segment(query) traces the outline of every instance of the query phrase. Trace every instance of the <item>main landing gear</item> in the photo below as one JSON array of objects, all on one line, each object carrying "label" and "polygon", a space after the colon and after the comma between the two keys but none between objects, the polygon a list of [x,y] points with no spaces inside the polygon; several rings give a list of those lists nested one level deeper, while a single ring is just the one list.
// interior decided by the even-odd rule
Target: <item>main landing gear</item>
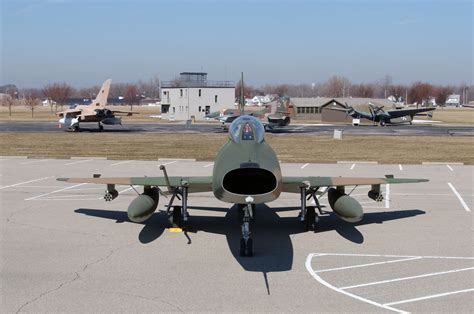
[{"label": "main landing gear", "polygon": [[240,241],[240,256],[245,257],[249,257],[253,256],[253,241],[250,237],[250,220],[253,219],[254,212],[255,206],[251,203],[255,200],[249,195],[245,200],[248,204],[242,204],[238,205],[239,217],[242,221],[241,229],[242,231],[242,237]]},{"label": "main landing gear", "polygon": [[103,125],[99,122],[98,121],[98,125],[99,131],[103,131],[104,129]]},{"label": "main landing gear", "polygon": [[[314,188],[309,187],[309,184],[302,184],[300,187],[300,195],[301,205],[299,217],[300,221],[304,223],[306,231],[312,230],[316,231],[317,225],[319,223],[320,219],[319,215],[323,214],[318,198],[317,199],[316,192],[318,191],[318,187]],[[311,199],[312,197],[315,203],[315,206],[307,206],[306,203],[307,200]],[[316,208],[318,209],[318,213],[316,213]]]},{"label": "main landing gear", "polygon": [[[179,228],[183,229],[185,227],[189,217],[189,214],[187,209],[188,187],[187,182],[183,182],[181,186],[176,188],[175,189],[167,207],[167,212],[169,221],[173,228]],[[181,206],[173,206],[173,203],[176,198],[181,201]]]}]

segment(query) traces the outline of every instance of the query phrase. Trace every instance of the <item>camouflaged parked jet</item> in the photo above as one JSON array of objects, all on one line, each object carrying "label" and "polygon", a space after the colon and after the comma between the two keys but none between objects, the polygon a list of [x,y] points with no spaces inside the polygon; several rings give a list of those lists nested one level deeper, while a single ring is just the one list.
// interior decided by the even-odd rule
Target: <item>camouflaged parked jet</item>
[{"label": "camouflaged parked jet", "polygon": [[79,105],[71,109],[56,113],[60,117],[59,122],[60,126],[64,125],[68,127],[69,130],[76,131],[80,131],[80,127],[79,124],[85,122],[94,122],[98,123],[99,130],[102,131],[104,124],[109,125],[114,125],[121,124],[121,118],[117,115],[124,115],[129,116],[137,113],[106,109],[106,105],[110,87],[112,80],[108,79],[103,84],[95,99],[88,105]]},{"label": "camouflaged parked jet", "polygon": [[[306,228],[315,228],[322,212],[318,197],[322,195],[320,188],[327,188],[329,204],[337,216],[348,222],[359,222],[363,216],[363,211],[359,202],[345,193],[345,186],[371,185],[368,197],[376,201],[382,201],[383,197],[379,187],[383,184],[412,183],[429,181],[424,179],[397,179],[390,175],[383,178],[322,177],[316,176],[283,176],[277,155],[264,139],[264,127],[258,119],[252,116],[241,116],[232,123],[229,129],[229,140],[216,155],[212,176],[181,177],[168,175],[164,166],[160,166],[164,176],[158,177],[102,178],[98,174],[91,178],[60,178],[56,180],[74,183],[84,183],[107,184],[104,200],[111,201],[118,196],[116,185],[144,186],[144,191],[131,202],[128,208],[128,218],[134,222],[142,222],[150,218],[157,207],[160,194],[171,195],[167,208],[170,222],[174,225],[184,229],[188,219],[188,193],[212,192],[217,199],[229,203],[237,204],[242,225],[242,237],[240,243],[240,256],[253,256],[253,242],[250,236],[250,221],[254,215],[255,205],[275,201],[282,192],[298,193],[300,197],[300,220],[306,223]],[[313,198],[316,206],[306,206],[306,200]],[[172,206],[176,199],[180,199],[180,205]]]}]

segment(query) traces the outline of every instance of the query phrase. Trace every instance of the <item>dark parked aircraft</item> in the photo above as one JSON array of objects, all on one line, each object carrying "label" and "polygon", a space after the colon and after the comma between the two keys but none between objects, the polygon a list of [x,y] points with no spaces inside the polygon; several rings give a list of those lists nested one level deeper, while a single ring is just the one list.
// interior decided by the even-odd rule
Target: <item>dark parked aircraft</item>
[{"label": "dark parked aircraft", "polygon": [[[375,124],[377,123],[382,126],[389,124],[398,124],[407,123],[412,124],[413,118],[416,115],[421,113],[435,110],[436,108],[432,107],[424,108],[411,108],[397,109],[385,111],[383,110],[383,106],[376,106],[372,104],[369,104],[369,112],[359,111],[352,107],[346,104],[346,109],[341,109],[347,112],[347,114],[356,119],[360,119],[363,118],[371,121]],[[428,113],[428,115],[432,116],[432,113]],[[338,110],[337,108],[332,110]]]}]

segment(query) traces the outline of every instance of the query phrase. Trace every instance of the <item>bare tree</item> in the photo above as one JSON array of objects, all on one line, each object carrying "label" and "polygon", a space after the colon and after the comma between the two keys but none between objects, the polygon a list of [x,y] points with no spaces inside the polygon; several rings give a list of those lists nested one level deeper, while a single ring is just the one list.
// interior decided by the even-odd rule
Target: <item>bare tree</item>
[{"label": "bare tree", "polygon": [[[249,85],[245,84],[245,81],[244,84],[244,98],[250,98],[253,96],[258,95],[253,87]],[[235,88],[235,97],[236,99],[240,99],[241,85],[241,80],[239,80]]]},{"label": "bare tree", "polygon": [[351,84],[349,80],[347,78],[339,76],[333,76],[325,83],[324,90],[323,88],[325,97],[347,97],[349,93],[348,92],[350,88]]},{"label": "bare tree", "polygon": [[141,93],[147,97],[154,98],[159,98],[159,92],[160,82],[159,77],[155,75],[155,76],[148,81],[144,82],[140,80],[137,82],[137,86],[140,92]]},{"label": "bare tree", "polygon": [[408,93],[409,100],[413,103],[417,102],[417,106],[427,100],[428,100],[429,97],[433,95],[433,87],[430,83],[422,82],[419,81],[414,83],[410,86]]},{"label": "bare tree", "polygon": [[388,95],[390,87],[392,86],[393,80],[392,76],[391,76],[387,74],[380,80],[380,84],[383,90],[384,94],[384,98],[386,98],[390,95]]},{"label": "bare tree", "polygon": [[18,97],[18,91],[16,87],[16,86],[13,85],[13,87],[8,87],[5,92],[6,92],[4,96],[1,100],[2,104],[2,106],[7,106],[9,110],[9,116],[13,115],[12,114],[12,108],[15,104],[16,105]]},{"label": "bare tree", "polygon": [[1,104],[3,106],[9,107],[8,108],[9,112],[9,116],[13,115],[12,114],[12,107],[16,104],[16,100],[12,97],[10,95],[6,94],[7,95],[1,95],[4,96],[0,98]]},{"label": "bare tree", "polygon": [[445,105],[448,96],[454,92],[455,88],[451,86],[437,86],[433,88],[433,94],[436,100],[436,103],[439,105]]},{"label": "bare tree", "polygon": [[125,102],[130,105],[130,110],[133,110],[133,105],[138,105],[140,102],[141,98],[139,94],[138,88],[134,85],[129,85],[126,90],[124,97]]},{"label": "bare tree", "polygon": [[388,89],[388,91],[390,95],[395,97],[398,101],[401,98],[405,98],[406,90],[407,92],[407,87],[402,85],[391,85]]},{"label": "bare tree", "polygon": [[61,110],[63,110],[63,106],[66,102],[67,98],[69,98],[73,93],[73,88],[67,84],[65,83],[56,83],[45,86],[42,90],[43,95],[48,98],[49,101],[51,101],[51,112],[52,110],[52,101],[56,102],[56,110],[57,108],[57,104],[60,104],[61,108]]},{"label": "bare tree", "polygon": [[50,109],[52,113],[53,111],[53,103],[54,103],[53,99],[56,98],[57,89],[56,89],[55,85],[46,85],[42,90],[43,95],[46,97],[50,105]]},{"label": "bare tree", "polygon": [[373,98],[374,94],[374,88],[369,84],[359,84],[355,85],[352,85],[351,88],[351,96],[355,97],[372,98]]},{"label": "bare tree", "polygon": [[41,93],[36,89],[27,89],[23,91],[24,100],[23,98],[24,104],[31,112],[31,116],[33,119],[34,115],[34,112],[35,108],[39,105],[40,101],[40,97]]},{"label": "bare tree", "polygon": [[[127,83],[115,83],[111,85],[109,93],[109,97],[122,97],[125,95],[127,88],[129,84]],[[96,93],[99,89],[98,87],[98,89],[93,92]]]}]

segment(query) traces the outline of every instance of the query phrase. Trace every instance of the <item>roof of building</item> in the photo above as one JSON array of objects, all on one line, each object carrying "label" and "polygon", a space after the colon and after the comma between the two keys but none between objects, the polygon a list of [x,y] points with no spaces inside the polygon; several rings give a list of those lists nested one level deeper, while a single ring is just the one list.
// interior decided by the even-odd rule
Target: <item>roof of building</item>
[{"label": "roof of building", "polygon": [[295,106],[300,107],[320,107],[324,104],[326,103],[330,100],[332,100],[332,98],[320,97],[309,98],[299,97],[292,97],[291,100],[294,104]]},{"label": "roof of building", "polygon": [[302,98],[294,97],[296,98],[291,98],[292,102],[298,107],[321,107],[329,105],[334,102],[338,104],[343,106],[347,104],[347,105],[352,106],[366,105],[369,103],[379,106],[384,106],[389,107],[394,105],[393,101],[386,99],[362,98],[329,98],[325,97],[307,98]]}]

